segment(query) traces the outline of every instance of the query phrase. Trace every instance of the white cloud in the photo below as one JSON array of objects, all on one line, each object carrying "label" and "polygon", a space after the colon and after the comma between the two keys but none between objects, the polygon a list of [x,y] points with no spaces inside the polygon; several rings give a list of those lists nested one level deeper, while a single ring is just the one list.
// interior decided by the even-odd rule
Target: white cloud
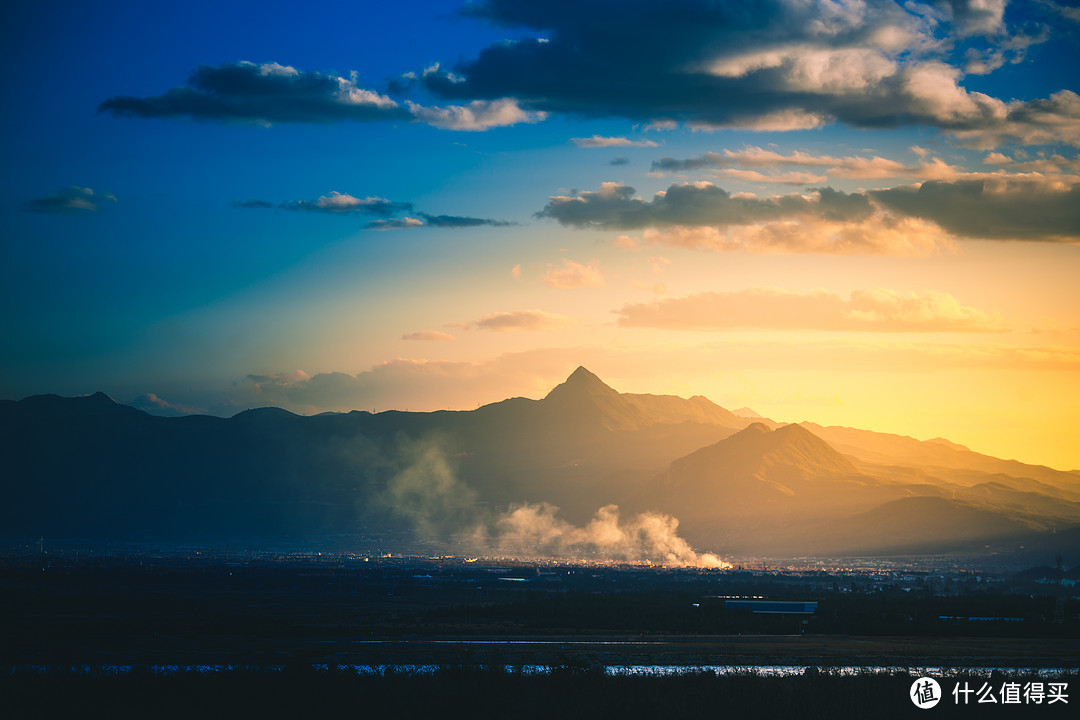
[{"label": "white cloud", "polygon": [[525,111],[513,98],[504,98],[495,101],[479,100],[473,101],[466,105],[433,106],[425,107],[410,101],[406,103],[409,110],[416,119],[438,128],[459,131],[484,131],[494,127],[501,127],[524,123],[537,123],[546,119],[547,112]]},{"label": "white cloud", "polygon": [[649,140],[633,141],[624,137],[606,137],[596,135],[586,138],[572,138],[571,140],[576,146],[586,148],[623,147],[658,147],[657,143]]}]

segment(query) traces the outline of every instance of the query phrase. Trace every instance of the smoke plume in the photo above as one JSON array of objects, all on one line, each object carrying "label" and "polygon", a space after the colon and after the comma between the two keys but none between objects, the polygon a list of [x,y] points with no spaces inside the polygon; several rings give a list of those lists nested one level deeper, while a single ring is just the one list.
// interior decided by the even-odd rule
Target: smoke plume
[{"label": "smoke plume", "polygon": [[730,566],[712,554],[696,552],[677,532],[678,520],[672,516],[648,512],[623,520],[616,504],[602,506],[582,528],[557,517],[559,508],[547,502],[512,505],[509,510],[500,514],[488,508],[482,493],[465,483],[457,474],[452,453],[447,453],[448,438],[433,436],[418,440],[399,438],[391,452],[383,454],[369,447],[363,457],[365,472],[388,478],[367,498],[368,511],[394,518],[427,539],[448,545],[447,551],[536,560],[548,559],[629,562],[651,562],[680,567],[724,568]]},{"label": "smoke plume", "polygon": [[577,527],[557,517],[558,508],[548,503],[518,505],[495,521],[493,536],[481,532],[478,536],[493,552],[514,557],[658,562],[670,565],[715,568],[730,567],[715,555],[695,552],[687,542],[677,534],[678,520],[671,516],[655,513],[642,513],[626,521],[621,521],[619,507],[613,504],[601,507],[584,527]]}]

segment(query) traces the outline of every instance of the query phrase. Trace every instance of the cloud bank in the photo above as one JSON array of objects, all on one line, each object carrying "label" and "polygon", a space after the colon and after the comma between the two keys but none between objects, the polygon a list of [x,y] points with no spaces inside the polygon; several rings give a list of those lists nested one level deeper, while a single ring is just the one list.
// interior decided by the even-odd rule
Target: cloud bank
[{"label": "cloud bank", "polygon": [[389,121],[420,121],[439,128],[462,131],[478,131],[520,123],[535,123],[546,119],[546,112],[522,109],[512,98],[477,99],[463,105],[426,106],[410,101],[399,102],[388,95],[361,87],[356,70],[344,77],[329,73],[302,70],[274,62],[264,63],[240,62],[217,65],[201,65],[190,73],[186,86],[172,88],[161,95],[148,97],[117,96],[107,99],[98,106],[98,112],[124,117],[151,118],[185,117],[197,120],[249,123],[267,126],[277,123],[319,123]]},{"label": "cloud bank", "polygon": [[[939,128],[975,146],[987,147],[1004,142],[1080,144],[1080,98],[1067,89],[1040,100],[1007,102],[963,87],[963,64],[976,65],[958,54],[961,41],[976,38],[989,49],[978,67],[1019,61],[1025,48],[1042,38],[1023,36],[1007,27],[1003,0],[898,4],[889,0],[765,0],[757,3],[629,0],[554,0],[540,4],[501,0],[485,0],[468,4],[463,13],[498,26],[536,32],[540,37],[497,43],[452,68],[426,72],[421,81],[429,91],[446,98],[492,99],[511,97],[532,110],[597,118],[620,117],[651,124],[684,123],[692,127],[785,130],[814,128],[834,121],[865,129],[921,125]],[[1050,9],[1028,9],[1049,17]]]},{"label": "cloud bank", "polygon": [[750,194],[732,194],[709,182],[674,184],[647,201],[636,195],[634,188],[616,183],[602,183],[600,190],[550,198],[537,217],[554,219],[563,226],[620,231],[646,229],[645,240],[683,247],[722,251],[872,253],[907,255],[932,254],[946,249],[950,237],[1058,242],[1080,241],[1080,183],[1051,180],[1042,177],[1004,176],[975,180],[931,181],[888,189],[849,193],[822,186],[804,194],[789,194],[763,198]]},{"label": "cloud bank", "polygon": [[774,288],[757,288],[741,291],[704,293],[641,304],[629,304],[616,311],[619,326],[690,330],[717,330],[741,328],[784,330],[868,331],[881,332],[995,332],[1005,330],[1000,321],[977,309],[962,305],[957,299],[946,293],[931,292],[906,294],[879,288],[853,291],[847,300],[834,292],[793,293]]},{"label": "cloud bank", "polygon": [[[1022,60],[1028,47],[1048,39],[1050,26],[1064,11],[1049,3],[1028,5],[1024,12],[1040,30],[1021,31],[1009,26],[1004,0],[932,0],[928,3],[898,3],[891,0],[764,0],[750,4],[741,1],[561,0],[525,4],[516,0],[481,0],[464,5],[463,15],[536,36],[493,44],[450,68],[434,63],[420,73],[406,72],[383,92],[364,87],[356,70],[345,75],[249,61],[197,66],[184,85],[150,97],[115,96],[100,103],[99,112],[139,118],[185,117],[200,120],[270,124],[280,122],[318,123],[388,121],[416,121],[452,131],[474,131],[542,121],[553,113],[592,118],[623,118],[655,127],[681,123],[693,128],[737,128],[772,131],[816,128],[835,121],[858,128],[934,127],[974,147],[991,148],[1006,143],[1080,145],[1080,96],[1067,88],[1038,99],[1007,101],[963,87],[965,73],[982,74]],[[651,142],[597,136],[573,140],[581,146],[647,145]],[[418,102],[417,92],[439,100]]]}]

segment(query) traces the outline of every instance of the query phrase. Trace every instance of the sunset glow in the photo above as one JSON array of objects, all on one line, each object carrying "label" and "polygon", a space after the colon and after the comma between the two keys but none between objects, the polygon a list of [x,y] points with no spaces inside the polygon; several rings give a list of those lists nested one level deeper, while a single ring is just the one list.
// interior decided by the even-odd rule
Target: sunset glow
[{"label": "sunset glow", "polygon": [[[980,453],[1068,470],[1080,467],[1080,19],[1073,3],[848,1],[739,3],[448,0],[383,7],[360,2],[313,14],[286,3],[107,3],[103,6],[18,4],[4,30],[3,55],[12,76],[3,123],[2,288],[0,398],[102,393],[151,413],[231,415],[252,407],[275,406],[296,412],[469,409],[515,396],[539,398],[583,365],[620,392],[705,396],[727,409],[747,407],[778,422],[807,421],[958,442]],[[555,522],[534,507],[516,518]]]}]

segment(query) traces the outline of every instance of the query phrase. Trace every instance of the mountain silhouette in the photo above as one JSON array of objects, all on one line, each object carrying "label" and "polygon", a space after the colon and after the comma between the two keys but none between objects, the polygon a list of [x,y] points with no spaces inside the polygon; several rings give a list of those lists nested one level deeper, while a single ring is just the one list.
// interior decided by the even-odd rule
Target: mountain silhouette
[{"label": "mountain silhouette", "polygon": [[689,399],[668,395],[636,394],[620,393],[607,385],[598,377],[583,367],[578,367],[565,381],[551,390],[541,403],[566,421],[581,422],[611,430],[634,430],[658,424],[689,422],[702,422],[734,428],[744,427],[747,422],[701,396],[695,396]]},{"label": "mountain silhouette", "polygon": [[103,394],[70,398],[47,395],[0,403],[0,525],[8,537],[48,536],[148,540],[291,539],[406,530],[447,539],[522,503],[552,503],[569,522],[585,523],[599,507],[617,503],[625,512],[660,511],[680,519],[680,532],[695,545],[720,552],[794,554],[934,547],[934,553],[1004,541],[1042,547],[1058,538],[1080,538],[1080,475],[984,456],[940,439],[925,442],[861,430],[740,418],[705,398],[621,393],[581,366],[541,399],[513,398],[469,411],[346,413],[300,416],[275,407],[252,410],[227,418],[203,416],[159,417],[116,403]]}]

